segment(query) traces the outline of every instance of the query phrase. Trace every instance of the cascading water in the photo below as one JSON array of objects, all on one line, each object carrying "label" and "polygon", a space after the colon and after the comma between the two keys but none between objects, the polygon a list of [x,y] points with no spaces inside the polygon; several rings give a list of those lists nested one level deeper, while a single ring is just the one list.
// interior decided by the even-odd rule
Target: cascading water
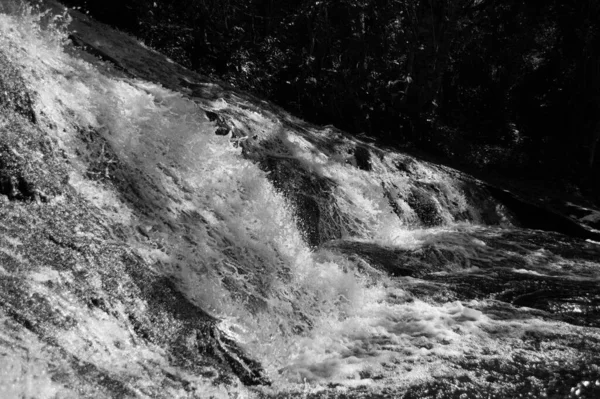
[{"label": "cascading water", "polygon": [[[540,353],[523,343],[527,334],[568,336],[581,334],[588,326],[599,327],[600,294],[598,290],[600,245],[555,234],[518,228],[516,217],[474,180],[454,171],[352,139],[333,129],[309,126],[278,110],[263,108],[251,99],[207,84],[185,95],[145,80],[119,77],[64,53],[59,39],[36,36],[35,21],[3,16],[2,46],[27,36],[19,63],[32,90],[37,94],[36,111],[46,119],[49,134],[61,144],[75,166],[69,184],[130,234],[127,241],[156,271],[172,278],[185,296],[220,321],[219,328],[261,363],[273,385],[255,391],[265,396],[336,394],[392,395],[397,391],[421,397],[435,394],[435,381],[448,381],[445,390],[458,380],[493,391],[506,388],[495,374],[503,367],[516,367],[520,355],[528,365],[567,360],[575,366],[586,360],[567,353],[568,344]],[[219,113],[234,132],[226,136],[215,136],[216,125],[207,118],[205,111]],[[545,388],[531,383],[531,392],[541,394]],[[517,392],[520,381],[509,381]]]}]

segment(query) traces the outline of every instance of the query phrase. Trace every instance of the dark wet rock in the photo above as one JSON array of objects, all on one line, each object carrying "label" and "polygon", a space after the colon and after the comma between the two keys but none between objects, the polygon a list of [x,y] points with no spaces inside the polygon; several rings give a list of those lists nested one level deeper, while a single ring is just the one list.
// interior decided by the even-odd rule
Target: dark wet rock
[{"label": "dark wet rock", "polygon": [[209,111],[205,111],[207,117],[210,121],[215,123],[217,127],[215,134],[223,136],[229,134],[233,129],[227,121],[219,114],[215,112]]},{"label": "dark wet rock", "polygon": [[406,210],[401,208],[398,204],[398,200],[405,202],[416,215],[420,224],[429,227],[439,226],[452,222],[467,221],[489,225],[518,225],[516,218],[501,202],[495,199],[485,187],[475,180],[466,176],[460,175],[455,176],[446,171],[439,171],[446,178],[440,180],[422,179],[414,169],[410,160],[403,159],[396,162],[397,166],[408,179],[405,187],[399,187],[392,183],[382,184],[384,195],[395,214],[403,220],[407,217]]},{"label": "dark wet rock", "polygon": [[474,181],[465,180],[460,186],[469,204],[466,220],[473,221],[487,225],[509,225],[520,226],[518,219],[506,207],[502,202],[495,199],[487,189],[485,185]]},{"label": "dark wet rock", "polygon": [[247,355],[239,346],[235,341],[224,336],[218,329],[213,328],[211,337],[218,345],[219,352],[233,371],[233,372],[246,386],[271,385],[269,378],[266,375],[260,363]]},{"label": "dark wet rock", "polygon": [[401,276],[422,277],[434,272],[452,269],[466,268],[470,266],[469,260],[460,254],[450,249],[427,247],[414,250],[409,250],[385,247],[374,243],[370,243],[338,240],[330,242],[325,246],[329,249],[334,249],[354,259],[361,259],[367,262],[370,266],[379,271],[384,272],[389,275],[397,277]]},{"label": "dark wet rock", "polygon": [[[171,315],[178,326],[177,330],[172,328],[172,320],[153,317],[148,321],[146,315],[130,316],[130,320],[135,324],[134,328],[146,339],[163,347],[171,348],[171,354],[175,360],[174,364],[189,367],[198,362],[198,355],[219,360],[221,368],[230,368],[237,377],[246,385],[264,385],[270,383],[259,363],[252,359],[232,340],[221,334],[216,326],[216,320],[197,306],[191,303],[177,288],[176,284],[170,279],[162,277],[154,279],[148,277],[134,260],[129,260],[129,271],[142,291],[140,296],[147,300],[149,314],[166,314]],[[147,327],[150,322],[152,327]]]},{"label": "dark wet rock", "polygon": [[354,151],[354,156],[356,163],[357,167],[362,170],[369,171],[372,169],[370,158],[371,156],[369,151],[366,147],[362,146],[357,146]]},{"label": "dark wet rock", "polygon": [[299,225],[304,233],[305,238],[308,244],[314,247],[319,246],[321,242],[319,227],[321,213],[318,200],[308,194],[300,194],[294,197],[296,214],[301,221]]},{"label": "dark wet rock", "polygon": [[216,121],[221,118],[220,117],[217,113],[210,111],[205,111],[205,113],[208,119],[212,122]]},{"label": "dark wet rock", "polygon": [[35,124],[37,119],[33,108],[33,103],[30,92],[26,87],[20,73],[16,67],[12,64],[4,53],[0,50],[0,110],[4,109],[9,112],[15,112]]},{"label": "dark wet rock", "polygon": [[600,217],[598,217],[600,210],[592,209],[588,207],[576,205],[571,203],[555,202],[551,204],[554,209],[558,210],[560,214],[565,214],[573,218],[575,218],[584,225],[597,230],[600,230]]},{"label": "dark wet rock", "polygon": [[593,232],[586,228],[581,224],[562,214],[558,213],[542,204],[535,204],[514,194],[507,190],[506,191],[488,184],[487,188],[493,196],[507,206],[515,215],[523,227],[549,231],[553,231],[579,238],[600,240],[600,233]]},{"label": "dark wet rock", "polygon": [[[62,192],[66,176],[66,172],[57,159],[57,151],[51,139],[44,135],[33,125],[29,125],[24,119],[8,114],[8,118],[0,122],[0,193],[10,200],[23,201],[46,201]],[[41,159],[39,154],[43,154]]]},{"label": "dark wet rock", "polygon": [[411,165],[414,161],[409,158],[397,160],[395,164],[398,171],[407,174],[411,174],[412,172]]},{"label": "dark wet rock", "polygon": [[433,196],[423,189],[418,187],[411,187],[410,193],[407,198],[407,202],[417,215],[424,226],[430,227],[440,225],[444,222],[440,215],[437,203]]},{"label": "dark wet rock", "polygon": [[382,182],[382,187],[384,195],[389,205],[396,216],[397,216],[402,220],[404,212],[403,211],[400,207],[397,202],[397,198],[394,197],[394,195],[391,190],[389,190],[385,183],[386,182]]},{"label": "dark wet rock", "polygon": [[75,33],[73,33],[68,36],[74,46],[82,48],[86,52],[94,56],[103,61],[111,63],[114,67],[120,71],[124,72],[128,72],[126,68],[116,59],[101,49],[101,48],[90,43]]},{"label": "dark wet rock", "polygon": [[[124,381],[117,376],[100,368],[94,364],[89,362],[84,359],[70,356],[65,352],[65,357],[70,360],[70,364],[81,380],[81,381],[94,387],[104,394],[112,398],[124,398],[135,397],[136,391],[128,386],[127,381]],[[70,381],[66,378],[61,381],[59,376],[57,380],[68,384]]]},{"label": "dark wet rock", "polygon": [[53,196],[58,195],[62,190],[63,181],[66,177],[65,171],[56,160],[57,149],[55,144],[50,138],[39,131],[37,127],[31,124],[36,123],[36,118],[31,97],[16,67],[12,65],[4,53],[0,52],[0,108],[3,118],[0,122],[0,193],[10,200],[25,201],[46,201]]},{"label": "dark wet rock", "polygon": [[402,221],[405,216],[405,212],[398,204],[398,199],[406,202],[415,213],[421,222],[429,226],[434,226],[444,223],[440,215],[438,207],[436,204],[435,193],[432,193],[420,187],[415,187],[411,186],[408,195],[398,195],[393,193],[401,193],[397,186],[392,183],[387,185],[382,183],[384,195],[393,211]]},{"label": "dark wet rock", "polygon": [[307,243],[312,246],[316,246],[333,239],[337,239],[341,237],[340,223],[335,219],[337,215],[335,202],[332,196],[333,182],[306,171],[297,161],[290,159],[285,159],[266,156],[260,160],[260,164],[263,169],[269,172],[268,176],[276,188],[282,192],[292,204],[298,221],[298,226],[302,232]]}]

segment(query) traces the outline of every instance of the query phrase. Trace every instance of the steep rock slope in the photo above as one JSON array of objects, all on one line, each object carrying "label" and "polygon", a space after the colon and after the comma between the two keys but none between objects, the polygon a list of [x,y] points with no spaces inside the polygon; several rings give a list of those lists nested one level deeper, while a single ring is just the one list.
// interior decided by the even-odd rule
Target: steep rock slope
[{"label": "steep rock slope", "polygon": [[[127,173],[104,139],[86,126],[62,125],[60,131],[54,119],[38,107],[39,119],[34,108],[35,98],[45,93],[31,93],[21,75],[23,65],[15,66],[14,57],[34,50],[37,46],[60,45],[52,40],[43,41],[39,25],[47,15],[31,14],[27,7],[3,5],[16,19],[3,15],[2,47],[0,57],[0,185],[1,192],[0,298],[2,362],[0,368],[0,396],[5,398],[20,397],[165,397],[217,395],[228,396],[235,392],[238,379],[247,384],[266,383],[259,366],[216,327],[217,320],[184,297],[172,281],[139,255],[124,237],[137,234],[114,219],[131,216],[102,210],[97,201],[107,207],[117,200],[94,185]],[[24,62],[41,63],[63,61],[51,58],[53,48],[46,48],[43,54],[28,53]],[[42,72],[51,75],[65,65],[55,64]],[[124,177],[117,184],[127,184]]]}]

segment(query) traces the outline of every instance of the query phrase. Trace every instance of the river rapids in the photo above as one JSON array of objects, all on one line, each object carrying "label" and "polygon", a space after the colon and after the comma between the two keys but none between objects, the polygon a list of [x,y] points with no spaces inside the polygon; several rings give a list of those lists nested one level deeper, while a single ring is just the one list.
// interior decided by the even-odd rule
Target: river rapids
[{"label": "river rapids", "polygon": [[[90,361],[131,389],[123,397],[382,397],[423,398],[600,397],[600,244],[596,238],[600,212],[569,204],[584,216],[547,214],[562,222],[539,228],[523,216],[523,208],[540,206],[494,193],[499,190],[466,174],[349,136],[335,128],[309,125],[271,104],[188,71],[135,40],[72,11],[69,17],[53,2],[54,11],[46,13],[7,1],[0,12],[0,50],[18,67],[33,98],[37,124],[63,154],[70,189],[97,213],[119,241],[154,273],[168,279],[184,297],[216,321],[216,333],[233,343],[253,362],[239,366],[261,368],[262,379],[232,388],[213,388],[229,382],[206,379],[206,384],[165,394],[150,389],[149,375],[127,362],[125,348],[119,360],[97,343]],[[26,388],[17,375],[27,362],[4,347],[0,353],[20,366],[0,366],[0,397],[79,397],[62,395],[60,378],[40,377]],[[105,336],[126,330],[125,321],[88,330]],[[19,240],[5,236],[0,251],[15,258]],[[52,365],[41,353],[36,364],[40,374],[52,375]],[[61,347],[68,353],[83,353],[85,344],[63,342]],[[46,270],[32,279],[34,285],[56,272]],[[172,363],[169,372],[183,366]]]}]

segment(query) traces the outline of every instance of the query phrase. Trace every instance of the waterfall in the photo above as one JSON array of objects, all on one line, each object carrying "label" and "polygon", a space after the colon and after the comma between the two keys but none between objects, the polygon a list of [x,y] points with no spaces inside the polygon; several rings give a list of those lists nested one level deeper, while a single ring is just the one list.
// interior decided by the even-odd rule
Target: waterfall
[{"label": "waterfall", "polygon": [[[42,30],[38,14],[23,12],[19,16],[0,14],[0,47],[21,70],[26,84],[35,95],[34,107],[41,128],[68,161],[68,187],[100,214],[107,225],[148,268],[172,282],[189,301],[216,320],[218,330],[261,364],[273,386],[260,388],[252,394],[269,396],[315,394],[326,389],[332,392],[420,392],[418,387],[436,387],[436,381],[470,381],[478,387],[491,385],[500,363],[512,367],[519,355],[525,363],[539,365],[536,350],[521,343],[529,334],[576,336],[587,326],[598,327],[600,293],[595,287],[600,276],[598,245],[555,233],[522,228],[518,217],[479,181],[461,172],[350,137],[334,128],[309,125],[249,95],[202,82],[165,61],[158,67],[149,60],[159,56],[134,41],[112,42],[113,57],[137,57],[128,75],[97,61],[85,61],[68,45],[66,29],[57,17]],[[140,65],[150,65],[186,84],[177,90],[172,81],[151,80]],[[579,355],[548,350],[543,361],[580,361]],[[137,47],[129,54],[122,43]]]}]

